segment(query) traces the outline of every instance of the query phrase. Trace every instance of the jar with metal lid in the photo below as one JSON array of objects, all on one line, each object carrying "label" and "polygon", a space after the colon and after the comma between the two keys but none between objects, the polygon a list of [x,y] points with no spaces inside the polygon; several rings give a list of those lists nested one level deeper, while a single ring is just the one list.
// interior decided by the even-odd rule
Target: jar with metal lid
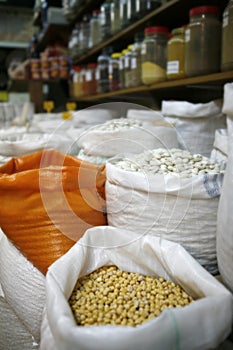
[{"label": "jar with metal lid", "polygon": [[230,0],[228,4],[223,13],[222,30],[222,49],[221,66],[221,70],[223,71],[232,70],[233,68],[233,15],[233,0]]},{"label": "jar with metal lid", "polygon": [[111,4],[111,33],[114,34],[120,30],[121,28],[120,11],[120,4],[121,0],[113,0]]},{"label": "jar with metal lid", "polygon": [[220,67],[221,41],[221,24],[219,20],[219,8],[215,6],[202,6],[191,9],[189,13],[190,17],[190,22],[185,31],[185,71],[188,76],[193,76],[213,73],[219,71]]},{"label": "jar with metal lid", "polygon": [[183,27],[181,28],[176,28],[172,30],[171,35],[172,35],[168,42],[167,51],[167,78],[170,79],[177,79],[185,77],[185,31]]},{"label": "jar with metal lid", "polygon": [[110,91],[116,91],[120,89],[120,61],[121,53],[116,53],[118,52],[111,54],[111,58],[109,64],[109,77],[110,87]]},{"label": "jar with metal lid", "polygon": [[95,10],[92,12],[92,16],[90,22],[90,31],[89,44],[89,48],[91,48],[95,46],[102,41],[102,34],[101,25],[100,10]]},{"label": "jar with metal lid", "polygon": [[142,84],[141,77],[141,47],[144,36],[143,32],[139,32],[135,34],[134,39],[135,41],[132,48],[131,53],[131,86],[134,87],[138,86]]},{"label": "jar with metal lid", "polygon": [[80,52],[83,53],[87,51],[89,46],[90,27],[89,19],[90,18],[86,15],[84,15],[81,23],[80,24],[79,40]]},{"label": "jar with metal lid", "polygon": [[142,66],[142,82],[147,85],[155,83],[161,81],[166,80],[166,73],[167,51],[167,44],[169,31],[167,27],[159,26],[149,27],[144,30],[145,38],[142,44],[141,52]]},{"label": "jar with metal lid", "polygon": [[95,63],[89,63],[87,66],[85,74],[86,76],[85,82],[84,93],[86,95],[92,95],[97,93],[97,87],[96,72],[97,64]]}]

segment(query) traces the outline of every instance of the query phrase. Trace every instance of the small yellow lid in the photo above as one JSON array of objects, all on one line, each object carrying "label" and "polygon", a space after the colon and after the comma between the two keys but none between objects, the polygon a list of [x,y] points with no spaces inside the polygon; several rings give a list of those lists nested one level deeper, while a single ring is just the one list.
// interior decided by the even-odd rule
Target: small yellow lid
[{"label": "small yellow lid", "polygon": [[132,50],[133,46],[133,44],[129,45],[128,46],[127,48],[129,51]]},{"label": "small yellow lid", "polygon": [[130,51],[128,49],[124,49],[122,52],[122,55],[124,55],[128,52]]},{"label": "small yellow lid", "polygon": [[115,52],[117,53],[113,53],[111,56],[111,58],[115,59],[119,59],[122,55],[121,53]]}]

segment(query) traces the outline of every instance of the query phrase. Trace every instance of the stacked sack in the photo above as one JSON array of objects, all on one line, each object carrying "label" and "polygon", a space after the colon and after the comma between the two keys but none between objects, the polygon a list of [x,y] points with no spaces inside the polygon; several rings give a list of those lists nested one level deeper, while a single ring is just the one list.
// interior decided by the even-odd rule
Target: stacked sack
[{"label": "stacked sack", "polygon": [[233,293],[233,275],[232,271],[233,261],[233,219],[232,215],[233,209],[233,83],[229,83],[224,85],[224,98],[223,111],[227,116],[228,147],[228,160],[224,179],[222,192],[219,205],[218,214],[217,241],[217,254],[219,269],[224,282],[229,288]]},{"label": "stacked sack", "polygon": [[175,125],[178,135],[179,147],[187,150],[193,153],[199,153],[204,156],[209,157],[213,148],[214,139],[216,130],[219,129],[225,128],[226,122],[225,117],[222,112],[222,100],[218,100],[205,103],[201,103],[195,104],[184,101],[162,101],[162,113],[167,121]]},{"label": "stacked sack", "polygon": [[145,122],[140,120],[124,118],[117,119],[114,119],[97,126],[89,129],[80,136],[78,140],[78,144],[83,152],[78,155],[87,161],[89,156],[92,162],[96,156],[96,163],[104,163],[107,159],[125,152],[136,154],[146,150],[161,147],[165,147],[169,148],[178,146],[176,130],[168,123],[162,120],[152,122],[148,121]]},{"label": "stacked sack", "polygon": [[129,229],[140,234],[148,234],[167,239],[182,244],[187,250],[194,257],[212,274],[218,274],[216,251],[216,219],[219,199],[224,174],[219,164],[211,162],[200,154],[195,154],[179,149],[156,149],[132,156],[116,157],[106,163],[106,198],[108,221],[109,225],[125,229]]}]

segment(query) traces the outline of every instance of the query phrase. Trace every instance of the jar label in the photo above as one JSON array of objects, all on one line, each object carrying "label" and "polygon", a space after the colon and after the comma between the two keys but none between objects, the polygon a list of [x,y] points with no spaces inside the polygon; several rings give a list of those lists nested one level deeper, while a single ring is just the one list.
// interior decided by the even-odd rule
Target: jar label
[{"label": "jar label", "polygon": [[131,60],[131,69],[136,69],[137,67],[137,61],[136,57],[133,57]]},{"label": "jar label", "polygon": [[175,74],[179,73],[179,61],[168,61],[167,64],[167,74]]},{"label": "jar label", "polygon": [[229,19],[228,13],[227,15],[223,17],[222,27],[225,28],[227,25],[228,27]]},{"label": "jar label", "polygon": [[87,71],[86,74],[86,81],[91,81],[92,80],[92,76],[91,72]]},{"label": "jar label", "polygon": [[185,34],[185,42],[189,42],[190,40],[190,29],[186,29]]}]

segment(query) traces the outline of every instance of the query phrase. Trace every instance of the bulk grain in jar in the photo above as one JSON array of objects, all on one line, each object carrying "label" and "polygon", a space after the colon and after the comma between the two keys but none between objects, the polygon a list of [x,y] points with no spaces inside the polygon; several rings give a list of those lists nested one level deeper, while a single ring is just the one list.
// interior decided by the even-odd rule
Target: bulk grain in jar
[{"label": "bulk grain in jar", "polygon": [[171,35],[172,35],[168,42],[167,51],[167,78],[170,79],[177,79],[185,77],[185,31],[183,27],[181,28],[176,28],[172,30]]},{"label": "bulk grain in jar", "polygon": [[186,50],[185,51],[185,71],[188,76],[193,76],[218,72],[220,68],[221,44],[221,24],[219,18],[219,8],[215,6],[202,6],[200,7],[192,8],[189,13],[190,18],[190,22],[187,27],[185,33]]},{"label": "bulk grain in jar", "polygon": [[142,62],[142,82],[147,85],[149,85],[161,81],[166,80],[166,73],[167,51],[167,44],[169,31],[167,27],[159,26],[149,27],[144,30],[145,38],[142,44],[141,54]]},{"label": "bulk grain in jar", "polygon": [[230,0],[227,6],[224,11],[223,15],[222,28],[222,49],[221,66],[221,70],[223,71],[232,70],[233,68],[233,0]]},{"label": "bulk grain in jar", "polygon": [[110,87],[110,91],[115,91],[119,90],[120,86],[120,61],[121,53],[116,53],[118,52],[111,54],[111,59],[109,65],[109,77]]}]

